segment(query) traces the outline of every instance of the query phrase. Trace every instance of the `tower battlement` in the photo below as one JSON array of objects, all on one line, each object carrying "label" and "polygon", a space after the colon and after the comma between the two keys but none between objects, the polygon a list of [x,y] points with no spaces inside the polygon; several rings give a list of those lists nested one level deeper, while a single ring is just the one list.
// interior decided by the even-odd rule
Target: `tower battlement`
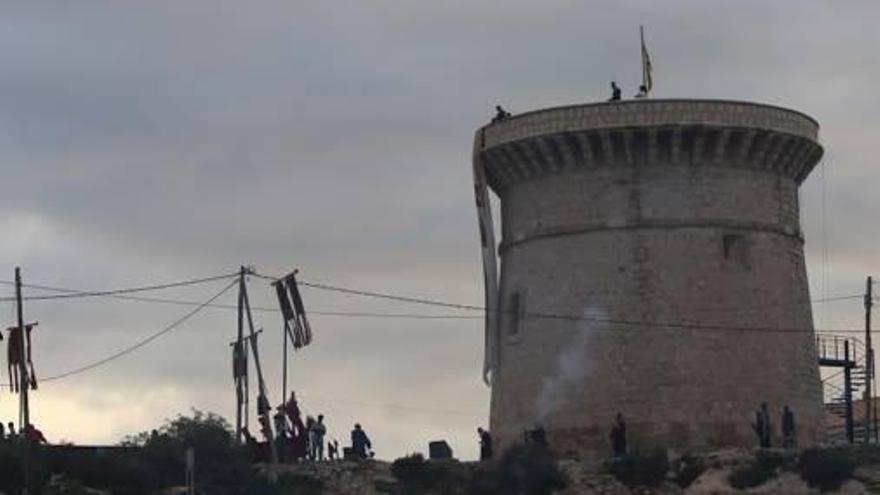
[{"label": "tower battlement", "polygon": [[527,112],[484,127],[478,132],[489,184],[497,191],[517,182],[572,169],[593,167],[667,164],[748,167],[787,175],[801,183],[821,157],[823,148],[817,143],[818,123],[803,113],[778,107],[753,103],[719,100],[642,100],[576,105]]}]

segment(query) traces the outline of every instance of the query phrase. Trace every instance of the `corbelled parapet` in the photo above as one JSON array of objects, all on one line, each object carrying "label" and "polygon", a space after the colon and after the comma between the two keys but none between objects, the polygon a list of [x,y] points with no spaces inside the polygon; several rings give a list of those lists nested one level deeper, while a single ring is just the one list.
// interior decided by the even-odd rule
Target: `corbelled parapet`
[{"label": "corbelled parapet", "polygon": [[671,163],[712,166],[750,167],[790,176],[798,183],[803,181],[821,157],[823,148],[817,143],[818,123],[807,115],[783,108],[746,102],[707,100],[644,100],[566,106],[524,113],[482,128],[482,146],[489,184],[497,191],[517,182],[581,167],[626,166],[638,163],[646,166]]}]

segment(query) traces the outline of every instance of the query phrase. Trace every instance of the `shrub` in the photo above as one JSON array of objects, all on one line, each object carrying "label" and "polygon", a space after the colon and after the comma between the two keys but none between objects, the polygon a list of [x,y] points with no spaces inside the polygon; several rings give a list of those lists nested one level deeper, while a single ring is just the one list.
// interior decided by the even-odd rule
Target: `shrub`
[{"label": "shrub", "polygon": [[318,495],[323,494],[324,482],[319,478],[303,475],[283,475],[279,481],[279,492],[283,495]]},{"label": "shrub", "polygon": [[665,449],[656,449],[646,453],[637,453],[629,454],[612,462],[608,471],[620,482],[630,487],[640,486],[651,487],[659,486],[666,478],[669,468],[668,456]]},{"label": "shrub", "polygon": [[737,489],[745,489],[759,486],[776,476],[778,470],[785,467],[788,459],[786,456],[779,453],[764,451],[759,451],[754,459],[750,463],[735,470],[728,477],[728,481],[731,486]]},{"label": "shrub", "polygon": [[775,471],[762,468],[755,462],[752,462],[736,469],[728,476],[728,482],[734,488],[741,490],[759,486],[775,476]]},{"label": "shrub", "polygon": [[855,466],[853,461],[842,452],[835,450],[810,449],[803,452],[799,458],[798,469],[801,477],[810,487],[816,487],[823,491],[828,491],[837,489],[847,480],[852,477]]},{"label": "shrub", "polygon": [[682,488],[686,488],[690,485],[706,471],[707,467],[703,459],[699,457],[689,454],[685,454],[676,462],[675,469],[675,483]]},{"label": "shrub", "polygon": [[441,493],[450,493],[457,486],[464,484],[466,480],[459,462],[452,460],[426,461],[422,454],[417,453],[405,457],[399,458],[392,463],[391,472],[400,482],[403,493],[421,493],[431,490]]},{"label": "shrub", "polygon": [[394,476],[404,484],[418,486],[426,487],[430,485],[428,478],[428,469],[427,462],[422,454],[417,453],[396,459],[391,466],[391,471]]},{"label": "shrub", "polygon": [[531,443],[513,446],[504,453],[500,459],[481,463],[473,470],[465,492],[469,495],[549,495],[568,486],[568,479],[559,469],[555,459],[545,446]]}]

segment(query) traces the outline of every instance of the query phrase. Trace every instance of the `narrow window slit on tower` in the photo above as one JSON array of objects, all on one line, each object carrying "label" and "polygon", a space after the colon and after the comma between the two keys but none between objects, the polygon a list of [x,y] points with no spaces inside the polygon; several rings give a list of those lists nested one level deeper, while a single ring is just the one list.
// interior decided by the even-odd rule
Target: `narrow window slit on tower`
[{"label": "narrow window slit on tower", "polygon": [[524,291],[516,291],[510,296],[509,303],[508,313],[510,325],[509,323],[508,332],[510,336],[515,336],[519,334],[521,322],[524,318],[525,314],[525,295]]}]

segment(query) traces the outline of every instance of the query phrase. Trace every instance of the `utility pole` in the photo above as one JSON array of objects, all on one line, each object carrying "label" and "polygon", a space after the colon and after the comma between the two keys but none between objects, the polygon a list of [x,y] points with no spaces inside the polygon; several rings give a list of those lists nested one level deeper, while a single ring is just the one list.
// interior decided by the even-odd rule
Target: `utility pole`
[{"label": "utility pole", "polygon": [[19,366],[20,407],[19,416],[19,434],[22,439],[21,443],[23,450],[22,468],[24,472],[24,485],[23,494],[28,494],[31,484],[31,453],[30,443],[26,434],[29,423],[29,399],[28,394],[30,381],[28,376],[27,361],[27,339],[25,335],[25,330],[23,312],[22,285],[20,268],[16,266],[15,271],[16,304],[17,310],[17,330],[13,330],[19,334],[20,347]]},{"label": "utility pole", "polygon": [[[245,271],[245,266],[240,266],[239,286],[237,332],[237,339],[234,344],[234,349],[238,352],[244,353],[243,344],[243,309],[242,284],[244,283]],[[241,377],[236,376],[236,441],[239,445],[242,444],[242,435],[243,419],[242,415],[243,401],[243,392],[246,393],[240,382]],[[241,357],[234,352],[234,359],[238,359]],[[234,362],[233,366],[235,370],[238,363]]]},{"label": "utility pole", "polygon": [[865,335],[866,357],[866,379],[865,398],[864,402],[865,406],[865,428],[866,434],[865,443],[870,442],[872,434],[872,424],[871,415],[873,407],[872,390],[872,383],[874,375],[874,355],[871,337],[871,312],[873,304],[872,297],[872,277],[868,276],[866,282],[866,290],[864,298],[865,312]]},{"label": "utility pole", "polygon": [[285,404],[287,400],[287,390],[288,368],[287,354],[288,346],[288,324],[286,320],[284,323],[283,336],[283,343],[282,350],[283,354],[282,377],[282,391],[281,404]]},{"label": "utility pole", "polygon": [[[250,347],[254,360],[258,383],[257,401],[258,417],[266,422],[265,427],[268,433],[267,441],[269,442],[272,464],[277,464],[278,457],[276,444],[272,426],[272,410],[268,399],[258,351],[257,338],[258,331],[255,331],[252,314],[247,291],[247,286],[242,276],[240,288],[240,296],[241,300],[247,320],[249,332],[248,336]],[[251,274],[250,270],[243,267],[242,274]]]}]

